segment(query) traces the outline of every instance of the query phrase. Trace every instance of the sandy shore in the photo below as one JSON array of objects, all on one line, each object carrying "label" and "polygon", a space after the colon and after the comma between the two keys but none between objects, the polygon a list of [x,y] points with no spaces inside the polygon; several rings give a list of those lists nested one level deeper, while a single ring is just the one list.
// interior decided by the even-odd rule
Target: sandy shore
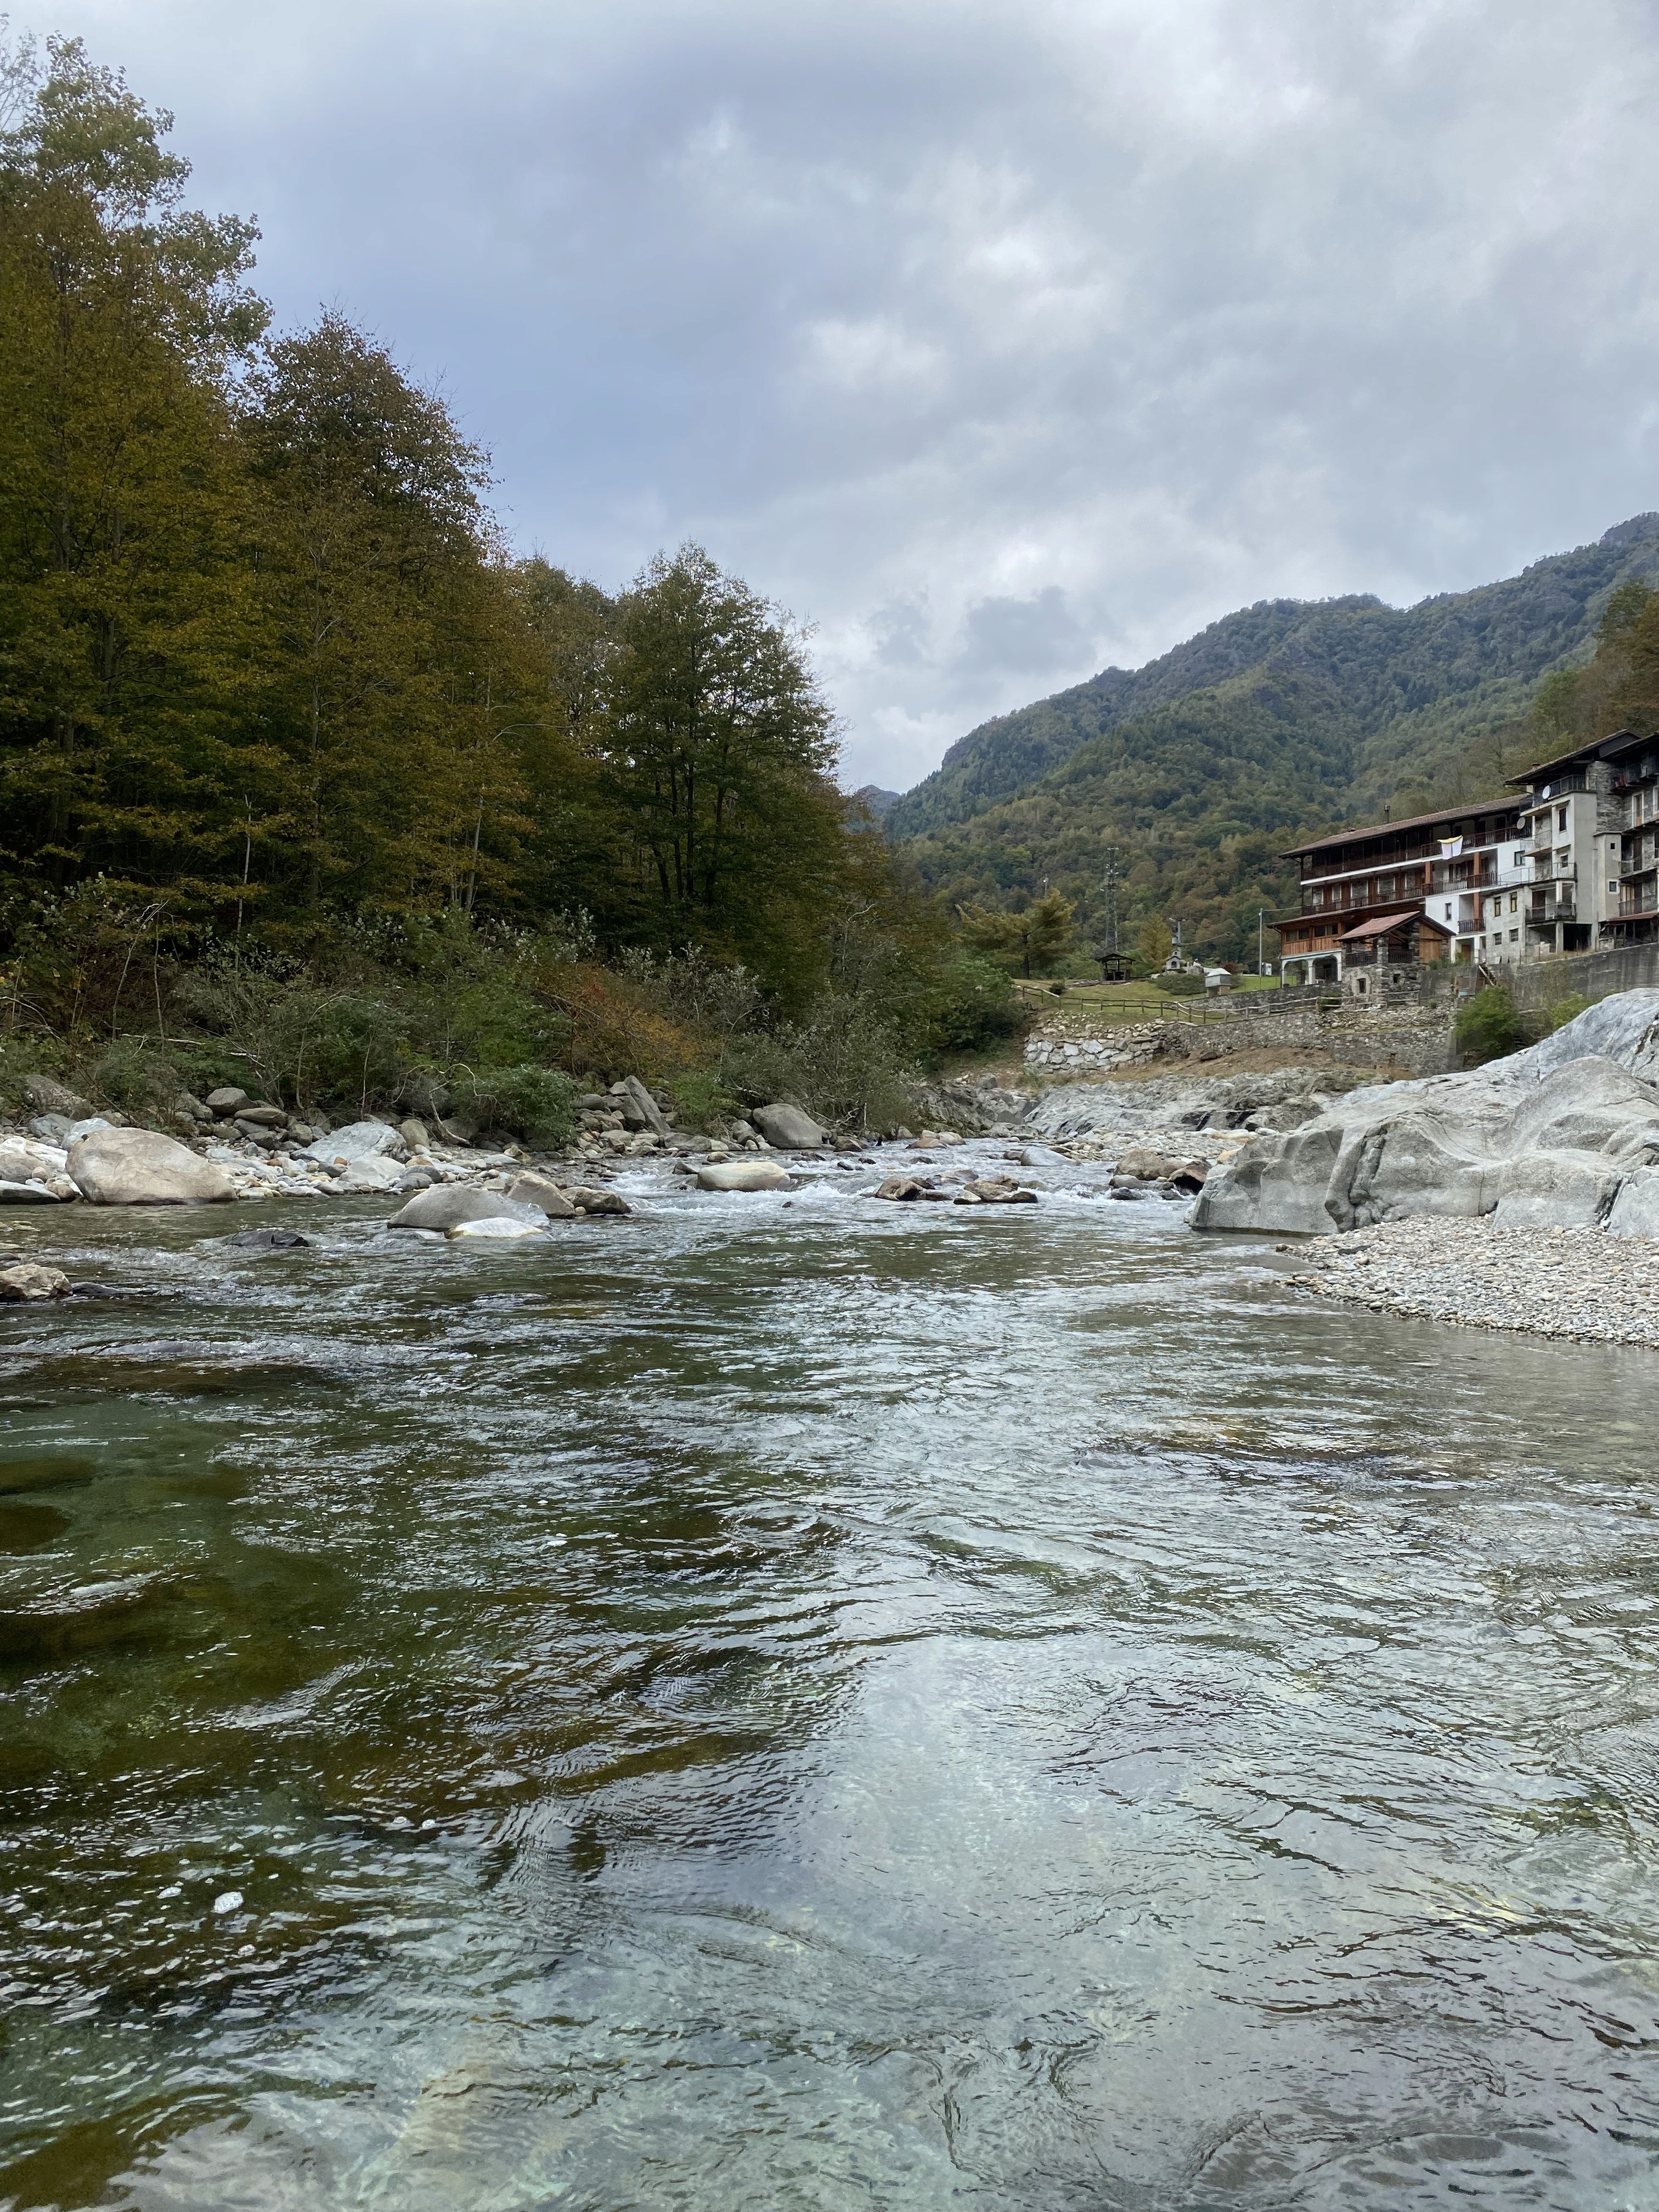
[{"label": "sandy shore", "polygon": [[1477,1220],[1415,1218],[1280,1249],[1305,1251],[1318,1265],[1291,1279],[1321,1295],[1378,1311],[1574,1340],[1659,1347],[1659,1240],[1609,1236],[1601,1230],[1576,1228],[1494,1228]]}]

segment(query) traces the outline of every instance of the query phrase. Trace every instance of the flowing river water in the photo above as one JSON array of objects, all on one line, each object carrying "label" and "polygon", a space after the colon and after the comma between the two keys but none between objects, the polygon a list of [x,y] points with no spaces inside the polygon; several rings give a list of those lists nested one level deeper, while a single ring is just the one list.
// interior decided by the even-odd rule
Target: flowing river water
[{"label": "flowing river water", "polygon": [[[831,1171],[793,1198],[699,1196],[637,1176],[635,1218],[564,1224],[536,1245],[422,1244],[387,1234],[373,1200],[268,1209],[13,1212],[3,1240],[131,1295],[0,1312],[0,2204],[217,2212],[451,2212],[1137,2208],[1659,2205],[1659,1572],[1652,1355],[1461,1334],[1310,1301],[1268,1240],[1196,1238],[1175,1205],[1109,1203],[1088,1171],[1050,1162],[1036,1208],[872,1205],[868,1173]],[[223,1241],[250,1221],[302,1228],[308,1249],[258,1254]]]}]

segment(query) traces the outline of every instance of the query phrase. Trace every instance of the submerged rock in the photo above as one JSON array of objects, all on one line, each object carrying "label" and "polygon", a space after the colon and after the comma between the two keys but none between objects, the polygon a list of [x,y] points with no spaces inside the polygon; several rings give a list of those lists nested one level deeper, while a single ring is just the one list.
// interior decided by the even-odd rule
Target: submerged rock
[{"label": "submerged rock", "polygon": [[258,1250],[287,1249],[310,1246],[312,1240],[296,1231],[280,1229],[250,1229],[239,1231],[226,1239],[227,1246],[238,1249]]},{"label": "submerged rock", "polygon": [[447,1231],[448,1239],[485,1238],[511,1239],[539,1236],[545,1232],[545,1218],[538,1223],[524,1218],[521,1212],[510,1215],[497,1213],[457,1222]]},{"label": "submerged rock", "polygon": [[877,1199],[897,1202],[911,1202],[919,1200],[924,1193],[925,1185],[920,1178],[909,1176],[896,1175],[886,1177],[871,1195]]},{"label": "submerged rock", "polygon": [[776,1161],[763,1158],[707,1164],[695,1170],[695,1179],[699,1188],[714,1192],[754,1193],[793,1187],[789,1175]]},{"label": "submerged rock", "polygon": [[58,1270],[31,1262],[18,1262],[0,1268],[0,1299],[8,1302],[33,1302],[68,1297],[71,1288],[69,1278]]},{"label": "submerged rock", "polygon": [[629,1215],[633,1210],[619,1193],[606,1188],[579,1187],[570,1190],[568,1194],[574,1210],[590,1215]]},{"label": "submerged rock", "polygon": [[391,1229],[449,1231],[475,1221],[515,1218],[534,1231],[547,1226],[546,1210],[497,1192],[465,1184],[437,1185],[414,1196],[387,1224]]},{"label": "submerged rock", "polygon": [[969,1182],[957,1192],[955,1202],[958,1204],[1020,1204],[1037,1202],[1037,1193],[1030,1187],[1018,1184],[1011,1178],[1004,1176],[981,1177]]},{"label": "submerged rock", "polygon": [[69,1149],[67,1173],[86,1200],[99,1205],[223,1203],[234,1198],[234,1188],[222,1170],[174,1139],[147,1130],[102,1128],[82,1137]]}]

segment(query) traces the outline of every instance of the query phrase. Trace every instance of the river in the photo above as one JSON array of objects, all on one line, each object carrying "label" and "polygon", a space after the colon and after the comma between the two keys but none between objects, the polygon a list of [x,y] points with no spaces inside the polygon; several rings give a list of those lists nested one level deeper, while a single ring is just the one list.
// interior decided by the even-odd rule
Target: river
[{"label": "river", "polygon": [[[564,1224],[534,1248],[400,1240],[375,1200],[175,1212],[14,1209],[3,1240],[125,1295],[1,1312],[0,2204],[201,2212],[446,2212],[1141,2209],[1659,2205],[1659,1562],[1652,1355],[1461,1334],[1310,1301],[1269,1240],[1195,1238],[1172,1204],[1108,1202],[1091,1171],[1050,1162],[1036,1208],[873,1205],[867,1173],[832,1171],[793,1198],[700,1196],[636,1176],[634,1218]],[[223,1241],[251,1220],[303,1229],[307,1249],[258,1254]]]}]

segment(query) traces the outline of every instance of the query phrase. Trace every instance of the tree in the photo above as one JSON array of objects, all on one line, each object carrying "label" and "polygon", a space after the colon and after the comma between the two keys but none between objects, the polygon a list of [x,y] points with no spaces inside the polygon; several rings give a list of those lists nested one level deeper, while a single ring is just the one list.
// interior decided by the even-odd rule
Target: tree
[{"label": "tree", "polygon": [[411,385],[385,349],[331,313],[312,331],[276,341],[248,379],[240,418],[259,498],[257,527],[261,593],[275,643],[263,717],[289,767],[290,799],[284,811],[260,825],[279,900],[317,915],[326,906],[472,904],[485,855],[484,827],[517,822],[523,795],[506,729],[518,720],[521,686],[507,577],[492,574],[482,495],[488,465],[436,397]]},{"label": "tree", "polygon": [[957,908],[963,939],[969,945],[987,957],[1018,968],[1024,977],[1047,971],[1061,957],[1074,939],[1074,906],[1060,893],[1050,891],[1018,913],[1001,913],[968,904]]},{"label": "tree", "polygon": [[233,822],[246,764],[236,759],[235,701],[247,685],[251,611],[242,550],[239,465],[227,400],[227,379],[258,337],[265,309],[244,283],[255,230],[234,217],[211,219],[183,205],[188,165],[162,148],[172,118],[143,107],[117,74],[93,66],[78,41],[52,40],[43,77],[24,52],[1,68],[9,125],[0,135],[0,814],[13,860],[35,878],[62,885],[95,868],[209,897],[223,895],[237,843]]},{"label": "tree", "polygon": [[1161,917],[1152,915],[1142,921],[1137,933],[1138,949],[1149,970],[1155,973],[1163,969],[1173,949],[1173,938],[1167,925]]},{"label": "tree", "polygon": [[822,958],[821,927],[844,860],[844,804],[830,779],[836,752],[833,720],[806,662],[803,637],[784,616],[693,545],[653,561],[620,600],[604,683],[603,785],[629,852],[633,929],[670,946],[694,945],[740,958],[782,985]]}]

